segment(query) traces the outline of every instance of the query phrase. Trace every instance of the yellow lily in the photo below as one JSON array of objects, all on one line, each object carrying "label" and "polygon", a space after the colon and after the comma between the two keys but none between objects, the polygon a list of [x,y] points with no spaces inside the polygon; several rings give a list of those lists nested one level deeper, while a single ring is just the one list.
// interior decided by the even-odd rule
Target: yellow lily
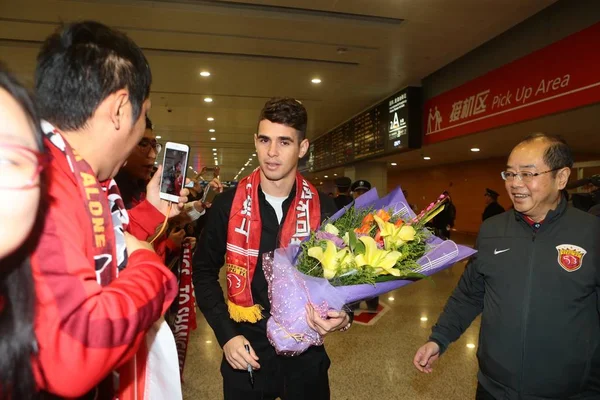
[{"label": "yellow lily", "polygon": [[397,248],[407,242],[415,240],[416,230],[412,226],[406,225],[402,225],[398,227],[389,222],[386,222],[377,216],[373,216],[378,225],[380,230],[380,236],[384,238],[385,246],[387,248]]},{"label": "yellow lily", "polygon": [[324,272],[324,276],[327,280],[334,278],[340,266],[344,266],[353,261],[352,256],[348,252],[347,248],[338,251],[334,243],[330,240],[326,240],[326,247],[325,252],[319,245],[308,249],[308,255],[320,261]]},{"label": "yellow lily", "polygon": [[396,276],[400,276],[400,270],[393,268],[398,260],[401,256],[401,253],[397,251],[382,250],[377,248],[375,240],[369,236],[363,236],[359,238],[365,245],[365,253],[357,255],[355,258],[356,265],[359,267],[366,265],[373,267],[379,275],[385,275],[390,274]]},{"label": "yellow lily", "polygon": [[338,228],[333,225],[329,223],[325,225],[324,230],[324,231],[334,235],[339,236],[339,232]]}]

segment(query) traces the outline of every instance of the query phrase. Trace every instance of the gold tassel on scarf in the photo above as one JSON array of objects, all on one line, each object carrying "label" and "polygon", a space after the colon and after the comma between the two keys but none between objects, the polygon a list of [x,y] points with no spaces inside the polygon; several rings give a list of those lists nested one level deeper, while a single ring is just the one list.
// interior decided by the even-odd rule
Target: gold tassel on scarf
[{"label": "gold tassel on scarf", "polygon": [[255,323],[263,318],[262,313],[263,307],[257,304],[249,307],[245,307],[235,304],[228,300],[228,308],[229,314],[231,319],[237,322],[246,322]]}]

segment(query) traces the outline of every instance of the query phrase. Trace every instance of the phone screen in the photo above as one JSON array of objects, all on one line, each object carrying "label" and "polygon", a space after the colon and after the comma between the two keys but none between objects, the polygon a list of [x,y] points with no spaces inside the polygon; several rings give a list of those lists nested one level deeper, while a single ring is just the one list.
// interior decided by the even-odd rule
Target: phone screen
[{"label": "phone screen", "polygon": [[161,187],[160,191],[169,195],[178,196],[185,182],[186,167],[187,159],[187,151],[178,150],[171,148],[166,148]]}]

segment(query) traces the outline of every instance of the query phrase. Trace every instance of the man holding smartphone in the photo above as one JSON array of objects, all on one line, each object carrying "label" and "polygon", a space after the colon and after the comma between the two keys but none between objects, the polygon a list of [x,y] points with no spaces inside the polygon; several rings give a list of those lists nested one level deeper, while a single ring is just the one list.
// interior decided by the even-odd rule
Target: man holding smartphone
[{"label": "man holding smartphone", "polygon": [[[335,213],[337,209],[331,198],[319,192],[297,172],[298,162],[307,152],[309,144],[306,138],[307,114],[303,104],[291,98],[277,98],[268,100],[260,114],[257,133],[254,138],[259,167],[239,183],[236,189],[227,191],[215,198],[193,262],[193,276],[197,302],[223,348],[224,356],[221,368],[225,400],[275,399],[281,397],[287,400],[306,399],[322,400],[329,399],[328,369],[330,361],[323,346],[312,347],[301,355],[294,357],[278,356],[266,337],[266,324],[270,310],[268,287],[262,268],[262,255],[291,243],[297,243],[316,229],[324,219]],[[349,328],[351,318],[344,312],[331,312],[325,321],[311,311],[308,317],[309,324],[322,335]],[[219,272],[225,261],[227,272],[227,303],[219,282]],[[249,378],[248,370],[252,370],[253,382]]]},{"label": "man holding smartphone", "polygon": [[[159,175],[150,180],[144,201],[128,213],[113,178],[142,139],[146,127],[145,116],[150,106],[149,97],[151,74],[147,61],[140,48],[125,35],[99,23],[89,21],[66,25],[47,38],[39,52],[35,80],[35,87],[47,148],[52,157],[48,170],[48,209],[39,243],[31,258],[36,294],[36,312],[35,329],[38,351],[32,358],[39,389],[57,397],[78,398],[87,394],[95,398],[143,399],[146,394],[159,398],[181,398],[177,354],[154,364],[171,369],[157,373],[169,377],[156,386],[155,370],[146,367],[150,349],[145,334],[153,328],[177,294],[177,281],[146,240],[166,218],[177,215],[187,199],[183,190],[175,208],[159,198]],[[152,344],[165,343],[158,335],[152,337]]]}]

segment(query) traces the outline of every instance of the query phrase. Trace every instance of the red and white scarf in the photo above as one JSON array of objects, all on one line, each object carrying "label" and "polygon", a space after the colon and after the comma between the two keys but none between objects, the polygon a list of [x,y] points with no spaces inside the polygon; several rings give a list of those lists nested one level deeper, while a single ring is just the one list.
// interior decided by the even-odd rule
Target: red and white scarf
[{"label": "red and white scarf", "polygon": [[[241,180],[237,187],[232,206],[228,226],[227,240],[226,263],[228,291],[228,305],[230,317],[237,322],[249,322],[254,323],[262,319],[261,306],[254,304],[251,289],[251,285],[258,260],[262,226],[260,216],[258,190],[260,183],[260,170],[256,169],[253,173]],[[311,230],[317,229],[320,223],[321,212],[319,198],[317,190],[297,172],[295,186],[296,192],[282,227],[278,247],[285,247],[291,244],[298,244],[310,235]]]},{"label": "red and white scarf", "polygon": [[42,121],[41,126],[47,140],[64,154],[77,183],[78,188],[93,227],[91,234],[97,282],[104,287],[117,278],[119,273],[127,265],[127,252],[124,231],[129,223],[129,218],[115,180],[100,183],[88,163],[76,152],[53,126],[46,121]]}]

